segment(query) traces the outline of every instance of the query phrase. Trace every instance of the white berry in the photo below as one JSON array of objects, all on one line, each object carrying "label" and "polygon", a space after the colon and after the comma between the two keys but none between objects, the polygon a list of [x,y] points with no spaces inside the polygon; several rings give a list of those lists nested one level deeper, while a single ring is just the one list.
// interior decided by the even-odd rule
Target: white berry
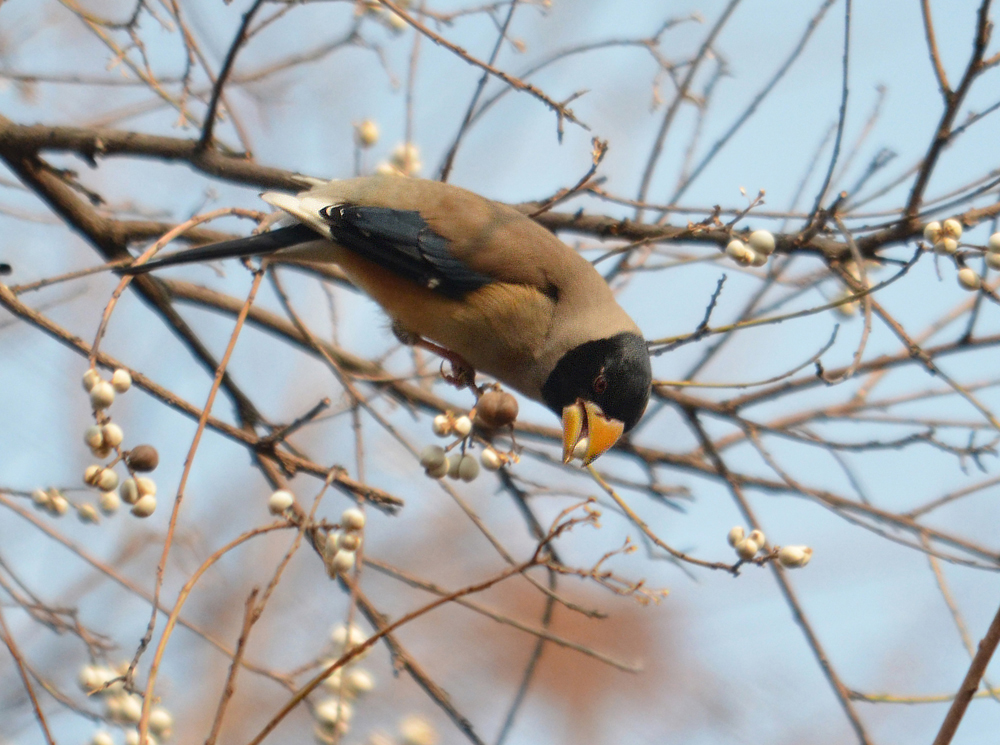
[{"label": "white berry", "polygon": [[319,703],[315,709],[315,715],[320,724],[327,728],[333,727],[338,722],[350,722],[353,712],[351,705],[347,702],[336,698],[329,698]]},{"label": "white berry", "polygon": [[344,679],[344,685],[348,693],[356,697],[371,692],[375,687],[375,682],[370,673],[362,669],[359,668],[349,671]]},{"label": "white berry", "polygon": [[50,491],[48,507],[50,513],[57,517],[64,515],[69,510],[69,502],[57,491],[53,493]]},{"label": "white berry", "polygon": [[152,733],[158,737],[164,738],[168,738],[172,731],[174,721],[172,716],[168,710],[161,706],[154,706],[150,712],[149,721],[149,728]]},{"label": "white berry", "polygon": [[943,237],[934,246],[936,252],[941,255],[951,255],[956,253],[958,249],[958,242],[954,238],[948,237]]},{"label": "white berry", "polygon": [[480,455],[480,461],[483,468],[489,471],[497,471],[502,467],[503,463],[498,453],[491,448],[485,448]]},{"label": "white berry", "polygon": [[442,447],[435,445],[429,445],[420,452],[420,465],[429,471],[437,469],[448,460],[446,454]]},{"label": "white berry", "polygon": [[957,280],[961,287],[969,291],[976,291],[980,289],[981,285],[981,278],[974,270],[968,267],[964,267],[957,272]]},{"label": "white berry", "polygon": [[360,510],[356,508],[349,508],[344,510],[341,516],[341,524],[344,529],[348,531],[359,531],[364,528],[366,521],[364,513]]},{"label": "white berry", "polygon": [[337,550],[330,560],[330,565],[334,572],[341,574],[349,572],[354,567],[356,555],[353,551]]},{"label": "white berry", "polygon": [[469,454],[465,454],[460,458],[458,468],[458,475],[461,480],[466,482],[470,482],[474,480],[478,477],[480,469],[479,464],[475,457]]},{"label": "white berry", "polygon": [[109,515],[113,514],[119,509],[121,500],[117,491],[109,491],[101,494],[99,498],[98,505],[102,513]]},{"label": "white berry", "polygon": [[106,730],[96,730],[92,736],[90,741],[90,745],[114,745],[114,741],[111,735]]},{"label": "white berry", "polygon": [[936,221],[933,221],[926,224],[923,231],[923,235],[925,240],[932,245],[937,244],[941,236],[941,231],[942,227],[940,222]]},{"label": "white berry", "polygon": [[129,372],[124,369],[116,369],[112,375],[111,384],[117,393],[123,393],[127,392],[132,384],[132,378]]},{"label": "white berry", "polygon": [[84,374],[82,378],[82,383],[85,391],[90,392],[96,384],[102,380],[99,372],[93,368],[89,368]]},{"label": "white berry", "polygon": [[464,415],[455,419],[453,427],[455,433],[463,438],[469,435],[472,429],[472,423],[469,417]]},{"label": "white berry", "polygon": [[759,545],[755,541],[745,538],[737,543],[734,547],[739,558],[745,561],[748,561],[756,555],[759,549]]},{"label": "white berry", "polygon": [[50,496],[45,490],[37,489],[32,492],[32,500],[33,504],[37,509],[44,510],[48,509],[50,501]]},{"label": "white berry", "polygon": [[90,392],[90,397],[91,405],[94,410],[102,410],[107,408],[114,402],[115,396],[115,391],[111,384],[103,380],[96,383]]},{"label": "white berry", "polygon": [[811,558],[813,551],[809,546],[787,546],[780,549],[778,553],[778,560],[785,568],[799,568],[805,566]]},{"label": "white berry", "polygon": [[136,503],[139,498],[138,488],[135,480],[130,478],[122,482],[119,488],[119,493],[122,501],[131,505]]},{"label": "white berry", "polygon": [[729,532],[727,536],[727,540],[730,545],[735,547],[737,543],[744,539],[745,535],[745,531],[743,527],[739,526],[734,526]]},{"label": "white berry", "polygon": [[773,234],[766,230],[756,230],[750,234],[748,241],[749,248],[765,257],[770,255],[775,250],[775,240]]},{"label": "white berry", "polygon": [[103,432],[101,427],[94,425],[89,427],[88,427],[84,434],[84,442],[92,450],[104,447],[105,443]]},{"label": "white berry", "polygon": [[349,532],[347,533],[340,533],[336,534],[336,544],[338,548],[348,551],[357,551],[361,544],[362,540],[360,535],[355,532]]},{"label": "white berry", "polygon": [[989,237],[987,245],[987,250],[991,253],[1000,253],[1000,232],[996,232],[998,233],[994,233]]},{"label": "white berry", "polygon": [[573,457],[582,460],[586,457],[587,450],[589,449],[589,438],[584,437],[579,439],[574,448],[573,453]]},{"label": "white berry", "polygon": [[419,716],[412,715],[405,718],[400,722],[399,729],[403,745],[435,745],[438,740],[437,732],[427,720]]},{"label": "white berry", "polygon": [[97,523],[99,520],[97,511],[93,505],[84,503],[77,508],[77,516],[80,521],[86,523]]},{"label": "white berry", "polygon": [[435,435],[439,437],[449,437],[452,431],[452,426],[451,422],[447,416],[443,414],[436,415],[432,422],[432,430]]},{"label": "white berry", "polygon": [[123,440],[123,432],[120,426],[113,423],[107,423],[101,427],[101,430],[104,446],[114,448],[121,444]]},{"label": "white berry", "polygon": [[115,471],[109,468],[104,468],[98,475],[96,482],[96,486],[102,491],[108,492],[117,488],[119,484],[119,476]]},{"label": "white berry", "polygon": [[277,490],[270,495],[268,502],[268,508],[271,513],[275,515],[280,515],[294,503],[294,496],[290,491],[283,490]]},{"label": "white berry", "polygon": [[942,232],[947,236],[957,239],[961,237],[963,230],[962,224],[956,219],[951,218],[944,221],[942,225]]},{"label": "white berry", "polygon": [[746,244],[739,240],[733,239],[727,246],[725,251],[727,255],[737,263],[745,266],[751,264],[754,257],[754,253]]},{"label": "white berry", "polygon": [[151,477],[138,477],[135,479],[138,493],[140,497],[148,495],[151,496],[155,496],[157,492],[156,482]]},{"label": "white berry", "polygon": [[1000,270],[1000,253],[995,253],[991,251],[985,254],[985,262],[988,267],[995,270]]},{"label": "white berry", "polygon": [[138,499],[138,501],[132,506],[131,513],[137,517],[144,518],[152,515],[155,510],[157,502],[156,497],[151,494],[146,494]]},{"label": "white berry", "polygon": [[379,130],[377,125],[372,119],[367,119],[355,125],[354,130],[355,141],[358,146],[362,148],[368,148],[377,143],[379,135]]},{"label": "white berry", "polygon": [[762,531],[758,529],[753,529],[747,537],[751,540],[755,542],[759,548],[762,548],[766,542],[766,538]]},{"label": "white berry", "polygon": [[83,475],[83,480],[85,484],[92,486],[96,485],[100,474],[103,469],[100,465],[91,465],[86,468]]}]

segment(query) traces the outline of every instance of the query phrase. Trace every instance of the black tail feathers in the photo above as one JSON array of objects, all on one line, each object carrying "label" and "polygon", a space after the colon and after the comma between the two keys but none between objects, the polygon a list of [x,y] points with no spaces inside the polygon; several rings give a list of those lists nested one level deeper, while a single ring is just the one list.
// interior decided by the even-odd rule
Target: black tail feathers
[{"label": "black tail feathers", "polygon": [[298,224],[277,229],[261,234],[199,247],[174,253],[138,266],[123,267],[120,271],[125,274],[138,275],[169,266],[210,261],[229,258],[266,255],[288,247],[316,240],[320,237],[315,231],[302,224]]}]

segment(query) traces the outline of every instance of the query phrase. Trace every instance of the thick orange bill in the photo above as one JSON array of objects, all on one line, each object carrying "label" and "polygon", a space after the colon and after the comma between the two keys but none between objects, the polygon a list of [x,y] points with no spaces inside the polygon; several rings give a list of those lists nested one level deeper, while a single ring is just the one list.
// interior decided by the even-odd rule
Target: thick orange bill
[{"label": "thick orange bill", "polygon": [[583,406],[579,401],[564,408],[562,412],[563,440],[563,464],[568,463],[573,458],[574,450],[582,435],[585,418],[585,411]]},{"label": "thick orange bill", "polygon": [[590,402],[583,402],[587,417],[589,443],[583,459],[583,466],[588,465],[613,446],[622,436],[624,429],[624,423],[615,419],[606,417],[598,406]]},{"label": "thick orange bill", "polygon": [[624,430],[624,423],[615,419],[606,417],[598,406],[592,402],[580,400],[564,408],[562,413],[563,429],[563,462],[568,463],[574,456],[574,450],[583,437],[588,438],[583,457],[583,465],[588,465],[609,449],[620,439]]}]

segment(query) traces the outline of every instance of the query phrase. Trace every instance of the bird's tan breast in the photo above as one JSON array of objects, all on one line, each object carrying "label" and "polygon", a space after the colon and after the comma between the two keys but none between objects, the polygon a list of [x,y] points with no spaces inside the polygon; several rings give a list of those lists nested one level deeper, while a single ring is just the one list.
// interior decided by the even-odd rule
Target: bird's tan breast
[{"label": "bird's tan breast", "polygon": [[408,330],[433,341],[459,354],[479,371],[498,378],[532,398],[539,398],[545,371],[539,370],[538,359],[546,344],[553,318],[554,302],[540,291],[527,285],[497,282],[468,293],[460,299],[450,298],[398,276],[353,253],[330,244],[335,260],[354,283],[374,300],[395,320]]}]

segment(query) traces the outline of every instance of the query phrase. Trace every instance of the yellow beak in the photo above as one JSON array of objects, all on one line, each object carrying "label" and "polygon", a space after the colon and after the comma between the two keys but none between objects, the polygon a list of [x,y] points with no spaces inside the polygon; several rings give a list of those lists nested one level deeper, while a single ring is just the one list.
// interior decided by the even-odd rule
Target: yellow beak
[{"label": "yellow beak", "polygon": [[578,399],[575,403],[565,407],[562,413],[563,435],[563,462],[568,463],[574,456],[578,445],[585,439],[586,443],[582,457],[584,466],[588,465],[614,445],[622,436],[624,429],[624,423],[612,418],[607,418],[595,403]]}]

